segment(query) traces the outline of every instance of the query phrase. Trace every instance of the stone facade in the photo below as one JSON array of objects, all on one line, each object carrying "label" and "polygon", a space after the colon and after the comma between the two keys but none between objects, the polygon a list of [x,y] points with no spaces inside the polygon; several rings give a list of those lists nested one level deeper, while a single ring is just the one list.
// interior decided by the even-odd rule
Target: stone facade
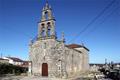
[{"label": "stone facade", "polygon": [[79,45],[75,44],[67,45],[65,43],[64,34],[62,34],[62,38],[61,40],[57,40],[56,34],[55,31],[55,20],[52,14],[52,10],[50,6],[47,1],[45,6],[43,7],[41,20],[40,21],[38,24],[38,35],[35,41],[31,41],[29,45],[29,58],[31,62],[30,64],[29,62],[29,75],[39,76],[43,76],[54,77],[66,78],[72,74],[76,74],[78,72],[84,72],[89,70],[89,59],[88,52],[89,50],[83,45]]}]

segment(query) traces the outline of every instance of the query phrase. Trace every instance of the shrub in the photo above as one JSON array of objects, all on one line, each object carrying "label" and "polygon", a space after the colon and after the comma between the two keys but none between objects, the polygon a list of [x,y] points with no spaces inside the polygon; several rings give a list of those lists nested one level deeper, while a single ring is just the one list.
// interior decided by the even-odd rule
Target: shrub
[{"label": "shrub", "polygon": [[0,63],[0,75],[7,74],[11,74],[20,75],[22,73],[26,73],[28,69],[23,67],[18,66],[10,64]]}]

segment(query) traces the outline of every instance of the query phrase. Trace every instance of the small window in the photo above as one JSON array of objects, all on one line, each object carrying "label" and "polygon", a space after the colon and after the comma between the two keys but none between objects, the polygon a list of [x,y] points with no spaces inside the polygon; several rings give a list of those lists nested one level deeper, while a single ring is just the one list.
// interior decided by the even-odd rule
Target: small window
[{"label": "small window", "polygon": [[59,65],[59,69],[60,71],[60,67]]},{"label": "small window", "polygon": [[43,47],[44,47],[45,50],[46,48],[46,44],[45,42]]}]

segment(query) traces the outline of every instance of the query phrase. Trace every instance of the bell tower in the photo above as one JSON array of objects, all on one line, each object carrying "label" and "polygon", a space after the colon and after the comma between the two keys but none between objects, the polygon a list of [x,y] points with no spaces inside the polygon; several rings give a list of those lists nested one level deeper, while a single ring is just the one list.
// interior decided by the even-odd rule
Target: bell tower
[{"label": "bell tower", "polygon": [[55,20],[53,16],[51,6],[49,5],[47,0],[46,1],[46,3],[42,10],[42,14],[40,22],[38,24],[38,39],[44,40],[45,39],[56,39],[55,28]]}]

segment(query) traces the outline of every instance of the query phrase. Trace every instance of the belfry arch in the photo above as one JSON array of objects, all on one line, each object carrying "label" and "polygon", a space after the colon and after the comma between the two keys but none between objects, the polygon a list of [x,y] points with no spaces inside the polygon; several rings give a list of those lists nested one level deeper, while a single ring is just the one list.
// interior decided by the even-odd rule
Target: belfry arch
[{"label": "belfry arch", "polygon": [[55,28],[55,20],[53,15],[52,14],[52,10],[49,4],[48,5],[48,1],[44,7],[43,7],[41,19],[39,23],[40,25],[39,24],[39,29],[40,29],[38,33],[38,39],[42,40],[45,39],[49,38],[50,39],[56,39]]},{"label": "belfry arch", "polygon": [[45,37],[45,24],[41,24],[41,36],[44,37]]},{"label": "belfry arch", "polygon": [[49,38],[51,35],[51,26],[49,21],[47,24],[47,34]]},{"label": "belfry arch", "polygon": [[47,11],[43,14],[45,14],[45,19],[48,20],[48,11]]}]

